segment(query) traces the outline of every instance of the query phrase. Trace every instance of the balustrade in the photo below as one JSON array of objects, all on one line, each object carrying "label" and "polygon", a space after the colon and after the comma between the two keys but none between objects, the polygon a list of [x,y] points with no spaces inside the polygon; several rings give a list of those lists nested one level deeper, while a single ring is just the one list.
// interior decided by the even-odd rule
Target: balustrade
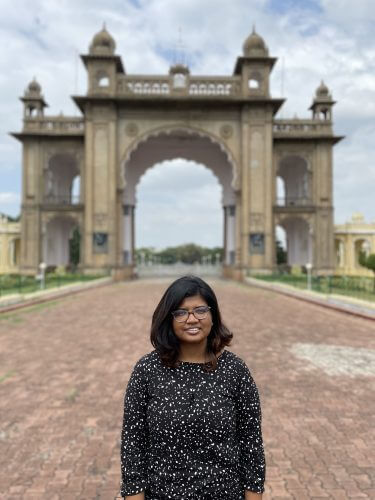
[{"label": "balustrade", "polygon": [[[173,81],[168,77],[134,77],[125,76],[118,80],[117,89],[118,94],[155,95],[168,95],[175,94],[180,95],[184,88],[183,84],[176,87],[173,86]],[[193,96],[228,96],[239,95],[240,91],[240,83],[238,79],[234,77],[222,78],[209,78],[191,77],[186,83],[186,94]]]},{"label": "balustrade", "polygon": [[331,133],[331,124],[329,123],[320,122],[309,120],[275,120],[273,126],[273,131],[276,133],[294,133],[298,134],[305,133],[312,134]]},{"label": "balustrade", "polygon": [[282,198],[277,198],[276,203],[277,206],[282,207],[295,207],[308,206],[312,206],[313,202],[310,198],[306,197],[290,197],[284,198],[286,197]]},{"label": "balustrade", "polygon": [[46,118],[44,117],[39,117],[37,118],[29,118],[24,120],[24,130],[31,131],[39,131],[55,133],[77,133],[82,134],[84,130],[84,121],[80,118],[51,117]]},{"label": "balustrade", "polygon": [[78,195],[72,195],[68,194],[62,195],[56,195],[50,194],[52,195],[45,195],[44,198],[44,202],[45,204],[54,205],[76,205],[80,204],[80,196]]}]

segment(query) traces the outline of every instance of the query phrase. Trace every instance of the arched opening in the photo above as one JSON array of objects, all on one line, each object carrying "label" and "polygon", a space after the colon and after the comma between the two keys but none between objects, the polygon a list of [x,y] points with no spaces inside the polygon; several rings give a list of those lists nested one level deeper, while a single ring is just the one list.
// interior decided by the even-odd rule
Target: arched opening
[{"label": "arched opening", "polygon": [[[60,215],[51,219],[46,225],[45,233],[43,236],[43,260],[49,268],[54,267],[76,267],[79,261],[79,245],[78,248],[78,262],[77,259],[77,248],[72,249],[72,244],[73,240],[77,245],[77,234],[79,235],[79,230],[77,221],[68,216]],[[78,238],[78,246],[79,244],[79,237]]]},{"label": "arched opening", "polygon": [[250,90],[256,90],[260,89],[261,80],[261,76],[259,72],[252,72],[249,77],[248,82],[249,91]]},{"label": "arched opening", "polygon": [[360,263],[360,256],[362,253],[367,256],[371,253],[371,242],[366,239],[360,238],[355,241],[354,246],[354,266],[358,268],[362,267]]},{"label": "arched opening", "polygon": [[335,252],[336,266],[339,268],[343,268],[345,264],[345,247],[344,243],[341,239],[337,238],[335,240]]},{"label": "arched opening", "polygon": [[19,266],[20,260],[20,238],[15,238],[9,241],[8,256],[8,261],[11,267],[15,267]]},{"label": "arched opening", "polygon": [[181,73],[177,73],[173,75],[173,86],[175,89],[180,88],[185,88],[187,79],[185,74]]},{"label": "arched opening", "polygon": [[[236,238],[236,201],[235,192],[232,186],[233,178],[233,164],[226,151],[209,137],[187,130],[176,130],[165,132],[160,132],[140,142],[124,163],[125,185],[123,201],[123,246],[124,264],[134,265],[135,234],[135,208],[137,199],[142,193],[142,181],[148,190],[149,204],[154,208],[153,221],[159,221],[158,230],[163,242],[171,242],[170,235],[174,232],[177,242],[183,242],[181,235],[185,234],[184,242],[189,243],[199,232],[203,235],[202,228],[207,226],[207,201],[214,198],[218,201],[220,191],[224,217],[222,244],[224,248],[224,263],[232,266],[235,262]],[[190,198],[186,198],[189,207],[177,213],[177,208],[184,205],[183,198],[186,194]],[[141,209],[137,216],[137,227],[141,228],[144,222]],[[160,199],[163,199],[163,215],[160,216]],[[201,181],[204,177],[210,186],[209,190]],[[206,244],[211,245],[214,240],[207,237]],[[136,187],[140,182],[140,189],[136,196]],[[203,247],[206,240],[199,239]],[[211,232],[208,224],[207,233]],[[199,231],[194,231],[194,224]],[[166,208],[169,204],[169,214]],[[153,242],[148,238],[148,244]],[[213,175],[217,179],[215,184]]]},{"label": "arched opening", "polygon": [[285,206],[305,206],[312,203],[312,189],[311,174],[308,168],[307,161],[302,157],[295,155],[290,155],[285,157],[279,162],[277,174],[284,182],[284,192]]},{"label": "arched opening", "polygon": [[36,107],[32,105],[29,105],[27,108],[27,117],[30,118],[36,118],[38,114],[38,111]]},{"label": "arched opening", "polygon": [[110,83],[110,80],[106,72],[102,71],[99,71],[96,76],[97,86],[101,88],[108,87]]},{"label": "arched opening", "polygon": [[292,267],[303,267],[309,263],[313,264],[313,256],[312,251],[313,247],[312,240],[312,232],[309,223],[302,218],[297,216],[296,217],[292,216],[282,220],[279,225],[285,230],[286,238],[287,264]]},{"label": "arched opening", "polygon": [[276,195],[277,205],[280,206],[285,206],[285,182],[283,178],[277,175],[276,180]]},{"label": "arched opening", "polygon": [[[79,174],[79,169],[76,158],[71,154],[67,153],[65,154],[56,154],[50,159],[46,170],[44,174],[44,199],[46,203],[59,204],[67,205],[73,203],[72,198],[72,189],[74,180]],[[75,201],[79,202],[79,198]]]},{"label": "arched opening", "polygon": [[277,268],[281,271],[288,271],[289,269],[288,263],[287,242],[287,234],[285,229],[280,225],[276,225],[275,229],[276,255],[276,262]]},{"label": "arched opening", "polygon": [[72,182],[71,189],[71,203],[74,204],[78,204],[80,201],[80,175],[76,175],[73,180]]}]

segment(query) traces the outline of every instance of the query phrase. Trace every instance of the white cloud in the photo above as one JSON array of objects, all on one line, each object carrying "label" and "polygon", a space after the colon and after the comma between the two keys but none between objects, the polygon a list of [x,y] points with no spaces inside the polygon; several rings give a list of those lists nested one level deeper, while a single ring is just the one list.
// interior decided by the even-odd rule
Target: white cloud
[{"label": "white cloud", "polygon": [[[166,73],[174,55],[180,26],[187,59],[193,74],[231,74],[237,56],[241,54],[242,46],[254,23],[269,47],[270,54],[280,58],[273,71],[272,94],[279,97],[282,86],[287,101],[281,112],[283,116],[310,116],[307,110],[317,86],[323,78],[338,102],[334,109],[335,133],[347,135],[345,141],[335,148],[335,210],[337,221],[347,219],[352,211],[362,211],[368,220],[375,218],[372,189],[374,178],[374,131],[371,125],[375,112],[375,50],[373,44],[373,24],[375,17],[372,0],[353,2],[349,0],[320,0],[321,10],[311,11],[304,4],[275,13],[267,0],[233,0],[229,2],[213,0],[176,2],[172,0],[110,0],[104,3],[98,0],[71,2],[17,0],[13,3],[2,2],[2,17],[0,27],[3,49],[0,53],[0,190],[9,193],[20,193],[21,145],[7,135],[8,131],[18,131],[22,125],[22,104],[17,100],[34,75],[41,83],[45,97],[50,106],[47,113],[79,114],[69,96],[75,92],[84,93],[86,89],[86,73],[81,63],[77,64],[77,53],[86,53],[93,36],[105,21],[117,44],[117,49],[129,73]],[[178,174],[164,177],[164,169],[160,170],[157,190],[141,186],[147,199],[157,202],[157,197],[170,199],[168,192],[178,189],[185,171],[179,167]],[[158,219],[150,219],[150,234],[159,219],[170,220],[172,210],[160,202]],[[211,191],[206,188],[206,214],[217,211],[216,201],[208,195]],[[198,169],[190,178],[191,186],[199,186],[203,177]],[[168,237],[178,233],[176,221],[169,224]],[[221,242],[222,220],[219,208],[217,239]],[[211,176],[205,183],[215,191],[216,179]],[[210,230],[213,219],[204,234],[216,233]],[[194,207],[189,206],[190,213],[195,214]],[[138,215],[142,210],[140,201]]]}]

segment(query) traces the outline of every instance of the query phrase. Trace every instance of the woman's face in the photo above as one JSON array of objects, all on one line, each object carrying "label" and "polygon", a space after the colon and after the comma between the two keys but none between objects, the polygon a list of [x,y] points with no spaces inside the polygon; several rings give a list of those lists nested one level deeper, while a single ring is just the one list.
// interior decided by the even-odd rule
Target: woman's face
[{"label": "woman's face", "polygon": [[[209,311],[204,319],[197,319],[193,314],[189,314],[188,318],[183,322],[178,322],[173,318],[173,329],[176,336],[179,339],[180,343],[191,344],[207,343],[207,338],[210,333],[212,325],[212,316],[210,311]],[[199,295],[188,297],[183,300],[183,302],[179,305],[178,309],[183,309],[190,312],[197,307],[207,306],[206,301]]]}]

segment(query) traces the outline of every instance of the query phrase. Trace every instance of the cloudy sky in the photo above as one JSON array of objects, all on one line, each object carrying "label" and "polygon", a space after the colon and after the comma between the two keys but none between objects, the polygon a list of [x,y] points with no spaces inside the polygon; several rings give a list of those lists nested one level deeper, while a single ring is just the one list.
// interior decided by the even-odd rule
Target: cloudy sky
[{"label": "cloudy sky", "polygon": [[[375,11],[372,0],[222,0],[81,0],[12,0],[1,0],[0,34],[2,43],[0,55],[0,211],[14,216],[20,212],[21,171],[21,145],[8,135],[8,131],[19,131],[22,124],[22,104],[18,99],[34,76],[42,86],[50,114],[79,115],[69,95],[86,92],[85,70],[78,59],[78,54],[87,52],[92,36],[105,24],[117,42],[117,53],[121,55],[128,73],[166,73],[176,57],[176,50],[180,30],[186,59],[192,74],[232,75],[235,58],[241,54],[243,43],[255,23],[257,31],[266,41],[271,55],[280,58],[273,71],[271,86],[273,97],[286,97],[287,101],[280,112],[279,117],[310,117],[309,106],[316,88],[323,78],[337,103],[334,109],[335,133],[347,137],[335,149],[334,164],[335,221],[342,224],[356,211],[361,211],[369,222],[375,220],[374,188],[375,184],[375,54],[374,33]],[[208,246],[220,245],[222,240],[221,188],[211,171],[202,166],[176,159],[149,169],[137,187],[137,246],[152,245],[159,247],[191,241]],[[166,225],[170,228],[167,239],[160,240],[161,228]]]}]

